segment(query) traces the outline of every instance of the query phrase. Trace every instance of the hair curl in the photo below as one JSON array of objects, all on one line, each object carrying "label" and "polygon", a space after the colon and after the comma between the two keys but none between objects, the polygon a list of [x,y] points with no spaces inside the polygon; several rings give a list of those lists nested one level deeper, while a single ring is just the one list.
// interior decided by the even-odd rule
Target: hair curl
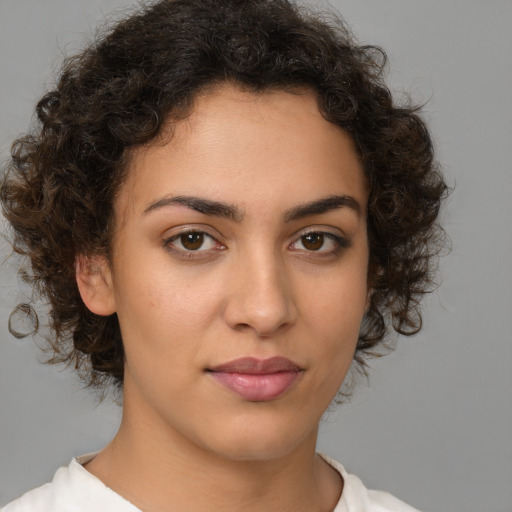
[{"label": "hair curl", "polygon": [[101,317],[90,312],[82,302],[75,280],[75,261],[78,255],[109,254],[113,228],[113,201],[124,177],[129,149],[154,140],[165,122],[186,116],[199,90],[223,82],[237,83],[256,93],[273,88],[290,90],[299,86],[315,90],[322,115],[345,130],[353,138],[369,183],[368,232],[370,249],[369,280],[372,290],[369,308],[362,323],[355,359],[363,367],[366,356],[377,353],[392,328],[400,334],[411,335],[421,330],[420,298],[430,290],[442,233],[436,221],[441,201],[448,191],[434,160],[431,138],[415,106],[395,104],[382,76],[386,57],[379,47],[358,45],[340,19],[309,13],[284,0],[166,0],[149,5],[115,25],[80,54],[65,60],[56,88],[45,95],[37,105],[37,127],[15,142],[0,193],[4,214],[12,226],[14,251],[29,256],[32,270],[29,280],[50,303],[51,346],[55,354],[52,360],[72,362],[90,384],[99,386],[111,380],[122,386],[124,354],[117,316]]}]

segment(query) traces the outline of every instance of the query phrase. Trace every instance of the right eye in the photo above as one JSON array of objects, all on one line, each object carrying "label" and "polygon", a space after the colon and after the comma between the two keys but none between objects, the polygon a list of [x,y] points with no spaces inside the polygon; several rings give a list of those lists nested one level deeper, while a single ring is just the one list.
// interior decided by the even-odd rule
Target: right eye
[{"label": "right eye", "polygon": [[221,243],[211,235],[199,229],[185,229],[171,236],[163,241],[164,248],[177,257],[183,259],[200,259],[209,258],[221,251],[225,250],[226,246]]},{"label": "right eye", "polygon": [[225,247],[211,236],[205,232],[192,230],[183,232],[182,232],[170,238],[165,241],[165,246],[170,247],[174,250],[184,252],[201,252]]}]

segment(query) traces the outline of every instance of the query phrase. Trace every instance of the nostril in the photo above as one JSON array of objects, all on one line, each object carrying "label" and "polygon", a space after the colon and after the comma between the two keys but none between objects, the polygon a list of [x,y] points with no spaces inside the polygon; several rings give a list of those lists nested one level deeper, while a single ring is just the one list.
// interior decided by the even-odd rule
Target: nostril
[{"label": "nostril", "polygon": [[286,272],[284,272],[281,263],[272,256],[267,255],[256,258],[253,251],[251,255],[253,259],[239,267],[240,272],[236,272],[230,276],[229,292],[224,303],[224,310],[225,320],[230,328],[239,332],[248,331],[253,331],[260,337],[268,337],[285,330],[295,322],[297,315],[293,293],[293,287]]},{"label": "nostril", "polygon": [[242,323],[234,326],[234,329],[238,331],[243,331],[251,328],[249,324],[243,323]]}]

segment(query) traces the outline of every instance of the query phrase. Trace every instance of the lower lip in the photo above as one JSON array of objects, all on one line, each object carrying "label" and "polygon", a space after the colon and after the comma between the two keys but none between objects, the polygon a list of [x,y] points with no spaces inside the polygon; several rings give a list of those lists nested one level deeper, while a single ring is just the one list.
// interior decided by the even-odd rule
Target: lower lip
[{"label": "lower lip", "polygon": [[282,372],[267,374],[249,374],[225,372],[210,372],[210,375],[217,381],[244,399],[250,401],[260,402],[273,400],[280,397],[287,392],[300,377],[303,372],[295,371],[286,371]]}]

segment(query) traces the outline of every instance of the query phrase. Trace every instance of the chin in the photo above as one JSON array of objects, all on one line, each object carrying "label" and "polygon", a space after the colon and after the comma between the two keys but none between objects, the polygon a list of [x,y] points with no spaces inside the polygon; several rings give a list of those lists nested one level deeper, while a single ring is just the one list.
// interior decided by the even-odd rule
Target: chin
[{"label": "chin", "polygon": [[293,451],[294,445],[285,444],[281,438],[280,442],[276,442],[272,440],[259,440],[251,444],[245,443],[235,443],[218,451],[217,455],[224,459],[232,461],[265,461],[277,459],[284,457]]},{"label": "chin", "polygon": [[272,424],[251,425],[246,428],[240,427],[232,430],[228,435],[224,432],[219,435],[215,442],[210,444],[210,449],[218,456],[227,460],[236,461],[261,461],[278,459],[286,456],[293,452],[298,446],[309,441],[314,450],[316,443],[317,427],[306,431],[298,430],[296,425],[291,426],[280,425],[276,422]]}]

